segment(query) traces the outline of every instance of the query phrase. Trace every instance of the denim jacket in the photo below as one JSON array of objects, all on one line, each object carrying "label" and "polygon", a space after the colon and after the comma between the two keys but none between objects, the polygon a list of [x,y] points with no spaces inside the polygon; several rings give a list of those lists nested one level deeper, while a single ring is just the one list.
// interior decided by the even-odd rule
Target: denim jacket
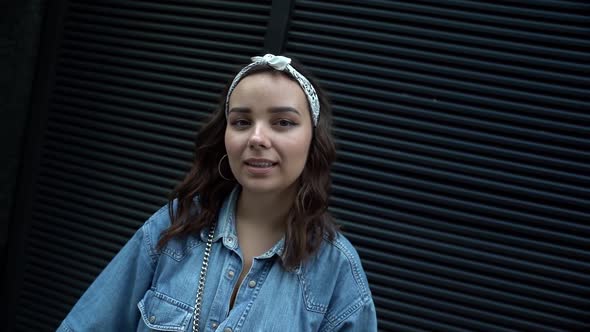
[{"label": "denim jacket", "polygon": [[[377,331],[376,311],[366,277],[356,250],[341,233],[333,241],[324,239],[318,254],[291,271],[284,270],[280,257],[284,248],[284,239],[276,243],[270,250],[254,259],[251,269],[241,283],[232,309],[230,311],[230,299],[243,265],[235,227],[235,207],[239,191],[237,187],[225,201],[220,211],[211,252],[199,322],[200,331],[238,332],[245,331]],[[200,272],[208,230],[193,236],[174,238],[160,250],[156,250],[156,244],[162,231],[170,226],[168,207],[164,206],[147,220],[101,273],[78,301],[59,327],[59,331],[192,331],[193,314]]]}]

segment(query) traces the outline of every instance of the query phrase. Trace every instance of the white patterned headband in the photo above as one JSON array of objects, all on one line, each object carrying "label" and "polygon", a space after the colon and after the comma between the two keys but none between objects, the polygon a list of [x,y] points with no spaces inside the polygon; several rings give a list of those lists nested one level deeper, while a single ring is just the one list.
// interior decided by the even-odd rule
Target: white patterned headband
[{"label": "white patterned headband", "polygon": [[229,99],[231,94],[243,76],[255,67],[261,65],[267,65],[278,71],[282,71],[288,74],[296,80],[304,91],[309,103],[314,127],[317,125],[319,119],[320,107],[319,99],[315,90],[311,83],[306,78],[290,65],[291,59],[284,56],[276,56],[272,54],[267,54],[262,57],[256,56],[251,58],[252,63],[246,66],[236,75],[231,84],[228,91],[225,103],[225,113],[227,118],[229,109]]}]

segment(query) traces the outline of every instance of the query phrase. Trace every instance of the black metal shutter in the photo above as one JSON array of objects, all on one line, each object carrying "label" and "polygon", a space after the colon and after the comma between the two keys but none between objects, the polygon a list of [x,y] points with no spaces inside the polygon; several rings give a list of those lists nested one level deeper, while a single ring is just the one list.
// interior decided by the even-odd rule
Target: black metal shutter
[{"label": "black metal shutter", "polygon": [[589,200],[589,58],[588,2],[561,1],[494,2],[486,1],[296,1],[286,45],[287,53],[300,59],[320,78],[333,96],[340,159],[333,171],[335,186],[332,209],[362,256],[384,331],[568,331],[589,328],[590,281]]},{"label": "black metal shutter", "polygon": [[26,256],[25,274],[19,298],[16,328],[22,331],[50,330],[55,328],[85,289],[125,242],[150,214],[165,203],[166,196],[172,186],[185,172],[191,157],[194,134],[202,118],[213,110],[222,87],[236,68],[251,56],[262,52],[271,1],[244,2],[238,1],[68,1],[56,65],[55,84],[49,94],[47,128],[43,143]]}]

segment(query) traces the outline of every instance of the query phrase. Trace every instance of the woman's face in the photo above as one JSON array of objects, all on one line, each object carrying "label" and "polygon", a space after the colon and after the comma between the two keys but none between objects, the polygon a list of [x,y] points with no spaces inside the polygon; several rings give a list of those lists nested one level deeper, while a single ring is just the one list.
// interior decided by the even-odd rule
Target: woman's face
[{"label": "woman's face", "polygon": [[225,134],[225,145],[232,173],[245,190],[261,193],[281,192],[294,187],[305,166],[312,137],[312,125],[306,96],[298,83],[277,72],[263,72],[253,74],[242,79],[230,96],[228,119]]}]

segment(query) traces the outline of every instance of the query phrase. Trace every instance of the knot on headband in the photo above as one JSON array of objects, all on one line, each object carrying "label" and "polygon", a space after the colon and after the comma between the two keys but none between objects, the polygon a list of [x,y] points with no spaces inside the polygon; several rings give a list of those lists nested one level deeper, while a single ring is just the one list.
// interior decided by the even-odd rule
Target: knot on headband
[{"label": "knot on headband", "polygon": [[275,69],[280,71],[284,71],[291,62],[290,58],[283,56],[276,56],[272,54],[267,54],[262,57],[258,56],[252,57],[251,60],[254,63],[267,64]]},{"label": "knot on headband", "polygon": [[306,77],[299,73],[294,67],[290,65],[291,59],[284,56],[278,56],[271,54],[267,54],[263,56],[256,56],[251,58],[252,63],[244,67],[234,78],[228,90],[225,102],[225,114],[227,119],[229,108],[229,102],[230,96],[233,91],[243,76],[255,67],[261,65],[267,65],[276,70],[281,71],[289,75],[295,79],[301,87],[305,94],[309,103],[313,126],[317,126],[320,112],[320,103],[315,89]]}]

